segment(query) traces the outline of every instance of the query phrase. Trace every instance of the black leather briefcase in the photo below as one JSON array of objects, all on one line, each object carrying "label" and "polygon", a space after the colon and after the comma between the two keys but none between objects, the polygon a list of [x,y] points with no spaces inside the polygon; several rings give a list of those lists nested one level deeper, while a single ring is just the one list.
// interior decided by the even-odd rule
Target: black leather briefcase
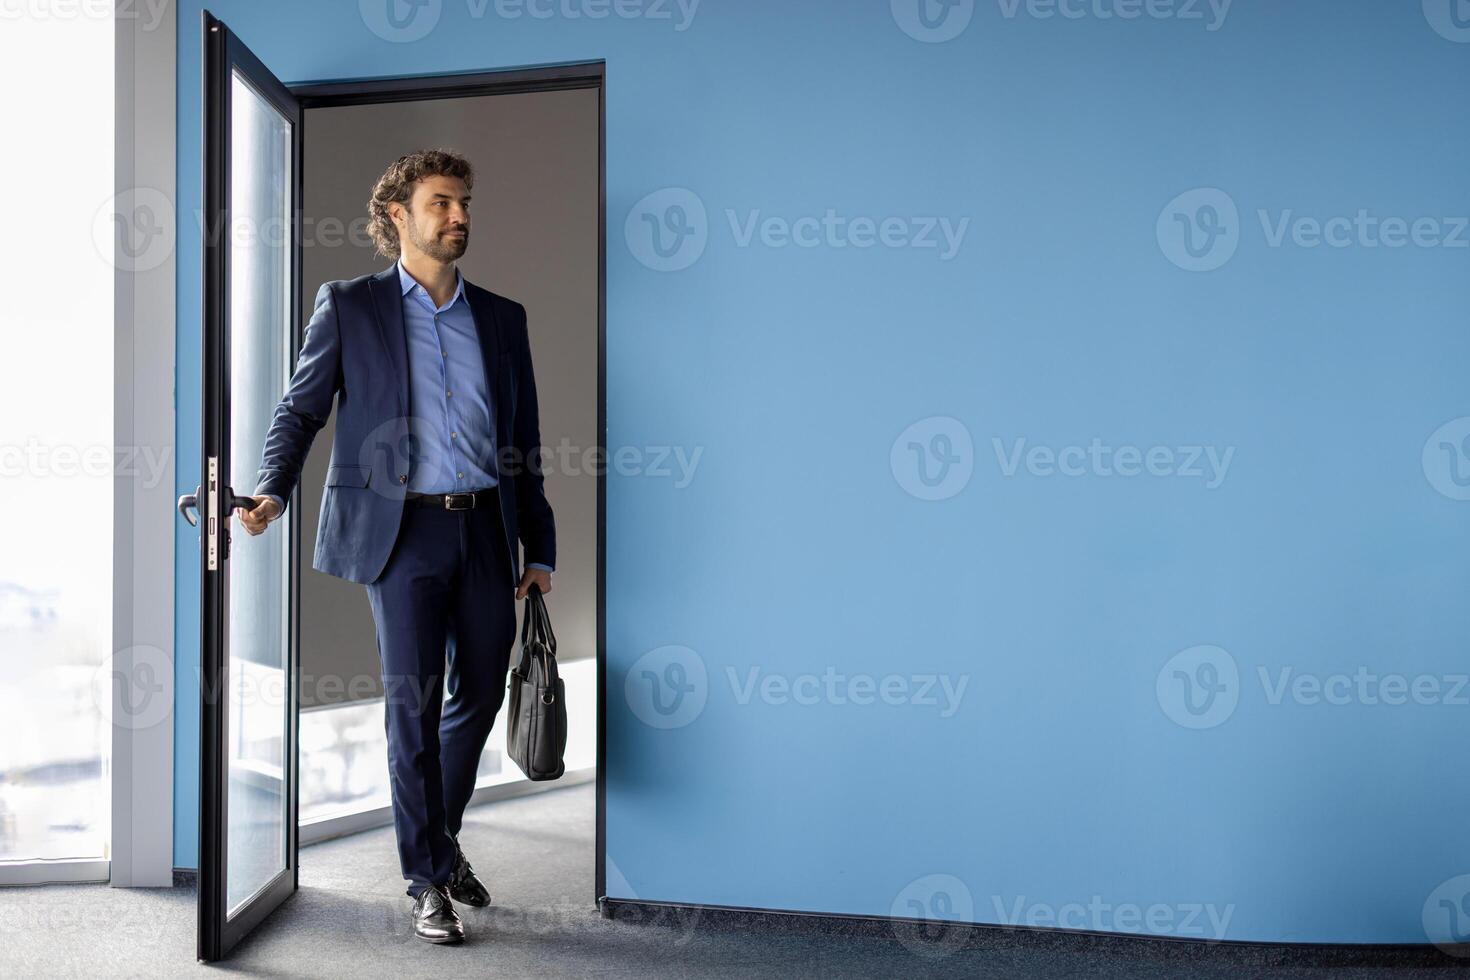
[{"label": "black leather briefcase", "polygon": [[530,781],[556,780],[565,773],[564,756],[567,738],[567,715],[563,683],[558,674],[555,638],[540,588],[532,583],[525,599],[519,663],[511,670],[508,686],[507,752]]}]

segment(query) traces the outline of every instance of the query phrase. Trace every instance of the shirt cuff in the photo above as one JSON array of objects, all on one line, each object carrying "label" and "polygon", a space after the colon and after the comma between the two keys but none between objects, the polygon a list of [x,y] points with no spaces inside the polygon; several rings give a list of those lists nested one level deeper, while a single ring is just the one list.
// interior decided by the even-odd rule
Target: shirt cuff
[{"label": "shirt cuff", "polygon": [[536,568],[544,570],[549,573],[555,570],[550,566],[538,563],[527,563],[526,568]]}]

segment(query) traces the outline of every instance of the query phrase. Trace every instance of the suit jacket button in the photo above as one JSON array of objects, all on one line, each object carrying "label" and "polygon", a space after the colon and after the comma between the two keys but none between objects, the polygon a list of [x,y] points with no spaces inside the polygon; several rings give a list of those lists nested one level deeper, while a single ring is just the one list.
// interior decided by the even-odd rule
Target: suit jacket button
[{"label": "suit jacket button", "polygon": [[406,475],[400,475],[399,480],[400,484],[406,483],[408,478]]}]

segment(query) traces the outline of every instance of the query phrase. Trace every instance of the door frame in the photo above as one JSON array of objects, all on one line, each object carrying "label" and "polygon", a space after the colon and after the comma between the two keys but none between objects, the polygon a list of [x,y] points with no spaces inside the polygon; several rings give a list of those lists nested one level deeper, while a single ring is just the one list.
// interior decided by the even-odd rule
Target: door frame
[{"label": "door frame", "polygon": [[[307,109],[594,88],[598,96],[597,149],[598,210],[597,233],[597,440],[604,459],[596,474],[597,841],[594,904],[603,891],[604,786],[602,776],[605,689],[606,403],[606,140],[605,62],[601,59],[469,72],[384,76],[282,83],[281,98],[296,107],[291,196],[293,220],[291,362],[299,355],[304,327],[301,316],[302,214]],[[286,747],[290,777],[288,874],[283,872],[234,923],[226,921],[223,936],[214,933],[224,896],[224,841],[215,839],[205,813],[220,813],[225,791],[209,774],[219,775],[223,761],[210,751],[210,733],[220,728],[220,706],[209,704],[209,692],[219,687],[207,664],[201,672],[200,839],[200,959],[219,959],[299,886],[298,726],[299,722],[301,527],[294,519],[288,530],[290,585],[288,634],[291,714]],[[208,404],[207,389],[212,382],[228,394],[228,366],[213,345],[229,342],[224,333],[225,248],[209,248],[207,239],[204,258],[203,380],[207,395],[201,485],[208,490],[209,441],[220,433],[217,406]],[[228,179],[227,148],[210,143],[229,128],[218,78],[211,78],[208,68],[212,24],[226,26],[204,10],[204,105],[206,118],[224,119],[217,132],[204,127],[205,158],[220,161],[215,173],[204,172],[204,214],[222,214]],[[214,586],[201,594],[201,630],[223,618],[210,612],[226,597],[224,575],[216,575]],[[233,34],[225,35],[231,46],[223,63],[247,62],[267,76],[273,75]],[[218,894],[206,895],[203,886],[208,868]],[[210,380],[211,365],[225,364],[221,377]],[[208,547],[201,548],[201,568],[208,568]],[[229,474],[219,474],[219,490],[224,491]],[[201,660],[210,648],[207,635],[201,644]],[[219,309],[208,308],[211,294],[220,300]],[[200,515],[215,511],[200,500]],[[228,528],[229,507],[224,508],[224,524]]]},{"label": "door frame", "polygon": [[[597,139],[597,440],[603,456],[596,475],[596,779],[595,859],[594,906],[605,893],[605,791],[604,768],[606,701],[606,480],[607,458],[606,342],[606,250],[607,233],[606,132],[606,61],[595,60],[550,63],[462,73],[456,72],[406,76],[377,76],[343,80],[322,80],[286,84],[304,111],[318,108],[595,88],[598,102]],[[299,643],[299,622],[293,614],[293,643]],[[302,168],[297,168],[296,181],[303,181]],[[300,201],[301,187],[294,191]],[[293,540],[293,556],[298,552]]]}]

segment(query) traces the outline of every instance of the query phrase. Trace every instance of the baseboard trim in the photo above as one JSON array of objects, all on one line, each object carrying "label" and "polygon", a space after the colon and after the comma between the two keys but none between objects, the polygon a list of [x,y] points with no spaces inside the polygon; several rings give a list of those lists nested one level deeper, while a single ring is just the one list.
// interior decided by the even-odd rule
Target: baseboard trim
[{"label": "baseboard trim", "polygon": [[778,930],[797,934],[886,939],[906,945],[921,959],[938,960],[967,948],[978,949],[1127,951],[1133,955],[1153,953],[1176,960],[1181,952],[1196,951],[1198,960],[1259,966],[1284,964],[1326,966],[1398,966],[1463,964],[1470,947],[1459,958],[1429,943],[1367,943],[1363,944],[1287,943],[1091,931],[1021,925],[1013,926],[815,912],[602,897],[596,901],[603,917],[669,927],[689,932],[698,927],[732,932]]}]

